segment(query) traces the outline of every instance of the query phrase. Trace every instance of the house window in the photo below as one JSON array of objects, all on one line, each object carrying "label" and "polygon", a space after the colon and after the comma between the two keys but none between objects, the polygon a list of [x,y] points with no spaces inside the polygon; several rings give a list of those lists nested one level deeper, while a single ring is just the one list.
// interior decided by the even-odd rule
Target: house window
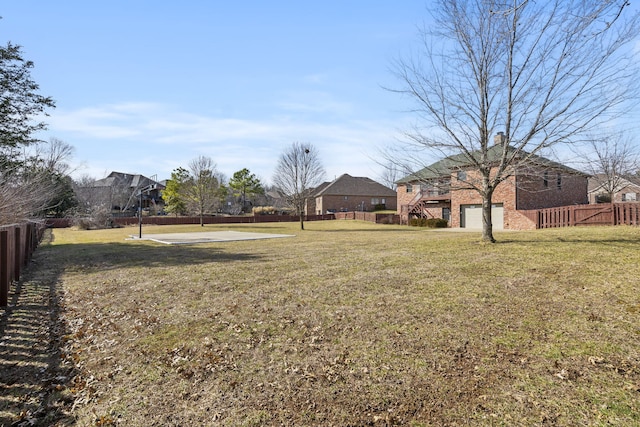
[{"label": "house window", "polygon": [[633,202],[637,201],[637,194],[635,193],[623,193],[622,196],[622,200],[623,202],[628,201],[633,201]]},{"label": "house window", "polygon": [[348,200],[348,196],[344,196],[344,200]]},{"label": "house window", "polygon": [[451,213],[450,208],[443,208],[442,211],[442,216],[444,220],[450,221],[450,217]]},{"label": "house window", "polygon": [[386,199],[384,198],[381,199],[381,204],[384,205],[386,205]]},{"label": "house window", "polygon": [[371,201],[371,205],[375,205],[374,206],[379,204],[379,199],[377,198],[372,198]]},{"label": "house window", "polygon": [[557,176],[557,189],[560,190],[562,189],[562,177],[560,173],[558,173]]},{"label": "house window", "polygon": [[406,187],[406,192],[409,193],[413,192],[413,186],[411,184],[407,184]]},{"label": "house window", "polygon": [[458,171],[457,174],[457,180],[460,181],[465,181],[467,178],[466,171]]},{"label": "house window", "polygon": [[548,178],[548,173],[546,170],[543,175],[543,186],[546,188],[548,188],[549,183]]}]

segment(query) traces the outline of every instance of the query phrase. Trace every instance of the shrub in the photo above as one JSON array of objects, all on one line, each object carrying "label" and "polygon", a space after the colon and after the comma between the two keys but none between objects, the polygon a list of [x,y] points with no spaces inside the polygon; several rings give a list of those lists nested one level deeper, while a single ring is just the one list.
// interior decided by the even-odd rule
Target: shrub
[{"label": "shrub", "polygon": [[425,221],[425,226],[429,228],[444,228],[448,227],[448,221],[444,219],[440,218],[430,218]]},{"label": "shrub", "polygon": [[72,225],[82,230],[99,229],[110,228],[114,227],[114,223],[113,223],[110,210],[103,207],[95,207],[87,213],[83,214],[78,214],[72,217]]},{"label": "shrub", "polygon": [[411,226],[418,227],[423,227],[424,225],[424,218],[411,218],[409,221],[409,225]]},{"label": "shrub", "polygon": [[418,227],[437,228],[444,228],[448,227],[448,221],[444,219],[440,218],[412,218],[409,223],[409,225]]},{"label": "shrub", "polygon": [[258,206],[252,208],[252,213],[255,215],[272,215],[276,213],[276,211],[275,207],[271,206]]},{"label": "shrub", "polygon": [[397,224],[399,223],[397,217],[393,214],[389,214],[384,216],[383,216],[379,219],[379,223],[382,224]]}]

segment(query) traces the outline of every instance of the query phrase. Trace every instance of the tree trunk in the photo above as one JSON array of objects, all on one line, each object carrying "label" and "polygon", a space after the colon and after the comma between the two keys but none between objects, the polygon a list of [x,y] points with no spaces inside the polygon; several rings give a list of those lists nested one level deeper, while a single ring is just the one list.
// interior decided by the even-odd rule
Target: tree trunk
[{"label": "tree trunk", "polygon": [[490,184],[490,174],[488,170],[487,172],[483,174],[482,211],[482,241],[486,243],[495,243],[495,239],[493,235],[492,214],[492,201],[493,189]]},{"label": "tree trunk", "polygon": [[302,230],[304,230],[304,212],[302,211],[299,212],[300,228]]},{"label": "tree trunk", "polygon": [[482,241],[489,243],[496,243],[492,233],[492,225],[491,210],[492,204],[490,198],[483,198],[482,211]]}]

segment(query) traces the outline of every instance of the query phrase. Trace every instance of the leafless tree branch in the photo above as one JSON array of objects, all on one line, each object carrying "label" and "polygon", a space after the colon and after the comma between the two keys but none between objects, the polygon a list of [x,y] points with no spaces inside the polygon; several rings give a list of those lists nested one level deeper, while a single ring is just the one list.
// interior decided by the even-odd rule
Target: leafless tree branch
[{"label": "leafless tree branch", "polygon": [[[423,150],[441,157],[461,154],[465,163],[480,173],[481,181],[465,183],[482,195],[485,210],[483,240],[493,241],[490,219],[491,198],[496,186],[544,151],[558,144],[570,144],[582,140],[628,110],[631,101],[638,98],[638,59],[630,44],[637,39],[640,28],[639,14],[628,9],[626,0],[553,0],[541,1],[519,0],[436,0],[432,10],[434,25],[422,31],[420,55],[397,60],[393,67],[401,86],[394,91],[413,100],[413,111],[417,116],[417,124],[406,132],[406,145],[413,151]],[[503,131],[507,141],[498,160],[488,157],[494,133]],[[398,163],[407,166],[407,161],[395,159]]]}]

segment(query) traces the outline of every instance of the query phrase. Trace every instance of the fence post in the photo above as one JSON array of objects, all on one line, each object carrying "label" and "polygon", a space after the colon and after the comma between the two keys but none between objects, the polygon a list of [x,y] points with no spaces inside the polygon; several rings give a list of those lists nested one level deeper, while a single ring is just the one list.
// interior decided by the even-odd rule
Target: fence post
[{"label": "fence post", "polygon": [[0,306],[4,307],[8,305],[8,299],[10,276],[10,271],[8,236],[8,230],[1,230],[0,233]]},{"label": "fence post", "polygon": [[26,240],[24,247],[24,255],[25,255],[24,259],[25,265],[29,264],[29,261],[31,261],[31,255],[35,249],[35,233],[33,225],[30,221],[27,225],[27,235]]},{"label": "fence post", "polygon": [[21,249],[21,231],[22,231],[20,226],[16,226],[14,229],[14,276],[16,281],[20,280],[21,268],[23,253]]},{"label": "fence post", "polygon": [[569,226],[574,226],[576,221],[575,220],[576,211],[575,206],[570,206],[570,211]]}]

